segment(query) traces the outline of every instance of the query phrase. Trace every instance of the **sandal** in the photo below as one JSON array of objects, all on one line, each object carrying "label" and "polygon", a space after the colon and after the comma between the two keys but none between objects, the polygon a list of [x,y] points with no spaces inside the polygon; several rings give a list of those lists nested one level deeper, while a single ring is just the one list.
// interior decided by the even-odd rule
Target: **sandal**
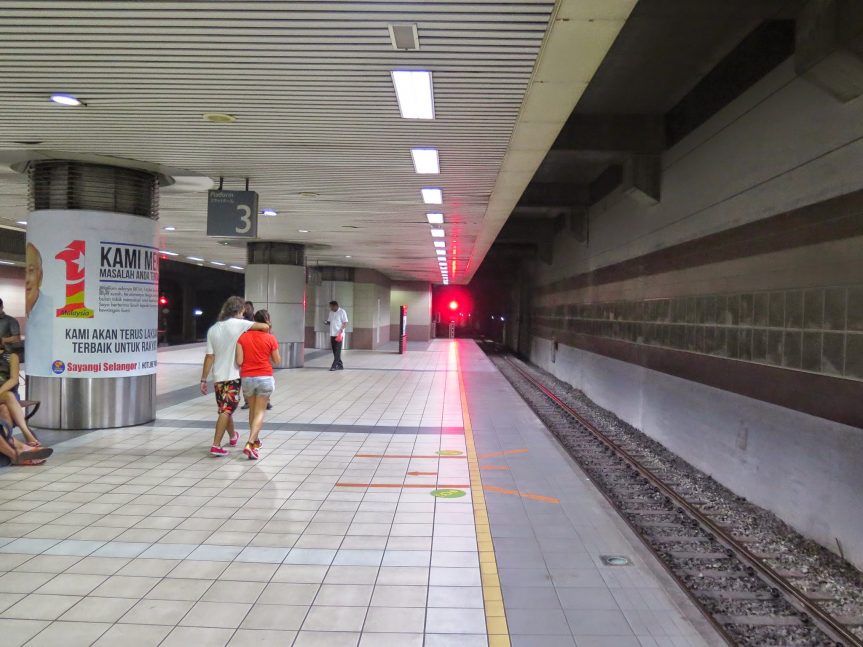
[{"label": "sandal", "polygon": [[17,466],[36,466],[44,464],[46,461],[46,459],[37,460],[33,459],[29,459],[25,460],[22,460],[14,464]]},{"label": "sandal", "polygon": [[16,459],[12,462],[17,465],[21,465],[34,464],[33,461],[43,461],[53,454],[53,448],[39,448],[25,451],[16,451]]}]

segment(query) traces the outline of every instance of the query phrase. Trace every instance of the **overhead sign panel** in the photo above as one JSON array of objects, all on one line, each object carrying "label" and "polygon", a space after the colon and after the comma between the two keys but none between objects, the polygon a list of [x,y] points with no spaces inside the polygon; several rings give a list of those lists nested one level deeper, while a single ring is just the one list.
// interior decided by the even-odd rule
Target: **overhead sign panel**
[{"label": "overhead sign panel", "polygon": [[208,194],[207,235],[212,237],[257,238],[258,212],[258,192],[250,191],[210,190]]}]

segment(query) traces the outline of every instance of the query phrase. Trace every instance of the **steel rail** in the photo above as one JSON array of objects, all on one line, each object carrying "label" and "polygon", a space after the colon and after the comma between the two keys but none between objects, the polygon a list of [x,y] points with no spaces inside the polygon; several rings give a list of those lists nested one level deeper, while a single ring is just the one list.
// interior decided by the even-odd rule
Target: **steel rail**
[{"label": "steel rail", "polygon": [[[781,592],[789,603],[801,613],[808,615],[818,627],[833,639],[839,641],[836,647],[863,647],[863,641],[848,630],[845,626],[802,593],[769,565],[764,563],[744,545],[727,532],[718,524],[666,484],[622,447],[596,427],[539,381],[520,367],[504,354],[503,359],[517,372],[544,395],[576,420],[593,435],[621,457],[656,488],[698,522],[704,529],[713,534],[736,553],[737,557],[756,572],[761,579]],[[718,623],[709,611],[705,611],[715,627]],[[723,638],[728,635],[723,628]]]}]

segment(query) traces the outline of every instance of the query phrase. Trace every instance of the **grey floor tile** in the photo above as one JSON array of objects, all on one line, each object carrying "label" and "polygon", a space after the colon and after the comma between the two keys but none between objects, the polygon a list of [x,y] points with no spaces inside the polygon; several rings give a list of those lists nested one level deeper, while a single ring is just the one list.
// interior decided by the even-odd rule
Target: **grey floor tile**
[{"label": "grey floor tile", "polygon": [[556,591],[559,598],[561,606],[565,609],[582,610],[620,610],[617,601],[611,591],[603,587],[557,587]]},{"label": "grey floor tile", "polygon": [[535,609],[507,609],[507,621],[511,634],[542,635],[572,635],[563,611],[559,609]]},{"label": "grey floor tile", "polygon": [[555,636],[545,635],[511,635],[511,647],[577,647],[574,638],[568,635]]},{"label": "grey floor tile", "polygon": [[299,630],[310,608],[305,606],[254,604],[241,626],[242,629],[294,631]]},{"label": "grey floor tile", "polygon": [[52,623],[27,643],[27,647],[55,647],[59,645],[66,647],[89,647],[112,626],[108,623],[84,622],[58,622]]},{"label": "grey floor tile", "polygon": [[607,635],[634,635],[629,623],[621,611],[617,610],[566,610],[566,616],[574,635],[592,635],[596,636]]},{"label": "grey floor tile", "polygon": [[232,637],[233,633],[232,629],[205,627],[175,627],[160,645],[160,647],[188,647],[193,644],[196,647],[224,647]]},{"label": "grey floor tile", "polygon": [[504,604],[506,609],[562,609],[561,602],[555,589],[550,587],[537,587],[505,586],[502,588]]}]

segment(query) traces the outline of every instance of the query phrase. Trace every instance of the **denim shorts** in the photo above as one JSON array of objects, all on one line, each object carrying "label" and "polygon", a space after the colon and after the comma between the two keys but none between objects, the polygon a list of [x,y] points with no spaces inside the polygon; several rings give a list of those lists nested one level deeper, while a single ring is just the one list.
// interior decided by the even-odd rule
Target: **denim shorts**
[{"label": "denim shorts", "polygon": [[271,376],[262,376],[260,377],[246,377],[242,378],[242,387],[243,393],[246,398],[258,396],[265,396],[269,397],[274,392],[275,386],[274,378]]}]

